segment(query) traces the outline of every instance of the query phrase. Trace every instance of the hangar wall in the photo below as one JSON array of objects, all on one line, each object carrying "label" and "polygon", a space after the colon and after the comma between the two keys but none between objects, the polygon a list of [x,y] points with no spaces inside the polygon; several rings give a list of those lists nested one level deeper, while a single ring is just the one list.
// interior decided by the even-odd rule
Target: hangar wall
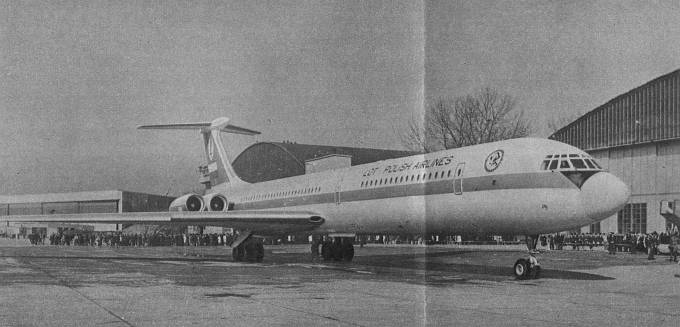
[{"label": "hangar wall", "polygon": [[[110,213],[156,211],[166,211],[174,198],[165,196],[117,190],[57,193],[14,195],[0,196],[0,215],[38,215],[61,214],[104,213]],[[10,223],[9,225],[0,227],[0,232],[12,234],[26,234],[35,229],[46,229],[73,228],[74,224],[48,223]],[[83,224],[83,226],[90,226],[96,231],[114,231],[121,227],[114,224]]]},{"label": "hangar wall", "polygon": [[674,227],[660,213],[660,201],[665,200],[673,200],[680,199],[680,69],[653,80],[613,99],[589,112],[553,134],[550,138],[576,146],[588,152],[605,168],[626,182],[631,190],[631,196],[626,207],[617,214],[599,223],[582,228],[582,232],[649,233],[654,231],[662,232]]}]

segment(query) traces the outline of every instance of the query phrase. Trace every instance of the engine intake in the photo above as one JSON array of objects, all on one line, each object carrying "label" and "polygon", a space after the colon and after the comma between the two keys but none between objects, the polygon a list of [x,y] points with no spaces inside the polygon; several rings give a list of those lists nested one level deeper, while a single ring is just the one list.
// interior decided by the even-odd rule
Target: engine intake
[{"label": "engine intake", "polygon": [[207,205],[207,211],[225,211],[229,210],[229,203],[224,195],[216,193],[208,194],[208,195],[204,196],[203,200]]},{"label": "engine intake", "polygon": [[203,199],[199,195],[195,194],[187,194],[176,199],[171,202],[169,210],[172,211],[200,211],[204,210],[205,206]]}]

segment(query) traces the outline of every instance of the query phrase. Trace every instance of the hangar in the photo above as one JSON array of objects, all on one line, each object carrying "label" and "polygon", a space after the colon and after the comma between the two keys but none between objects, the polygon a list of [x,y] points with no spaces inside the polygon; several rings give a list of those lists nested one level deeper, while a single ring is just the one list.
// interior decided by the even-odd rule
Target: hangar
[{"label": "hangar", "polygon": [[[61,193],[33,194],[0,196],[0,215],[38,215],[92,213],[110,213],[164,211],[168,209],[173,197],[117,190]],[[122,226],[113,224],[96,224],[80,225],[57,223],[10,223],[5,226],[0,226],[0,232],[9,235],[48,234],[65,229],[80,229],[98,231],[112,231],[121,230]]]},{"label": "hangar", "polygon": [[582,232],[642,233],[661,232],[677,227],[679,210],[675,212],[675,201],[680,199],[680,70],[676,70],[620,95],[589,112],[552,134],[549,138],[570,144],[586,151],[594,157],[600,164],[628,184],[631,190],[631,198],[624,208],[616,215],[603,221],[583,228]]}]

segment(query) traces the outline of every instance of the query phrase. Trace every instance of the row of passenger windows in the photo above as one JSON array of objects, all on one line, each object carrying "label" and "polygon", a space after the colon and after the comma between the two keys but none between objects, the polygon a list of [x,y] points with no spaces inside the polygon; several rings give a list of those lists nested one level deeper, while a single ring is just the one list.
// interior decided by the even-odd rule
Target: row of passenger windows
[{"label": "row of passenger windows", "polygon": [[311,187],[302,189],[283,191],[266,193],[251,195],[244,198],[244,201],[254,201],[271,199],[294,196],[314,194],[322,192],[320,186],[315,187]]},{"label": "row of passenger windows", "polygon": [[361,186],[362,188],[369,187],[384,185],[397,184],[407,182],[416,182],[429,180],[436,179],[446,178],[451,177],[452,171],[448,169],[448,172],[444,171],[439,172],[435,172],[423,173],[415,175],[409,175],[386,178],[362,181]]},{"label": "row of passenger windows", "polygon": [[571,169],[588,170],[599,170],[603,169],[597,164],[594,159],[576,154],[563,154],[559,155],[557,154],[555,155],[548,155],[541,165],[541,170]]}]

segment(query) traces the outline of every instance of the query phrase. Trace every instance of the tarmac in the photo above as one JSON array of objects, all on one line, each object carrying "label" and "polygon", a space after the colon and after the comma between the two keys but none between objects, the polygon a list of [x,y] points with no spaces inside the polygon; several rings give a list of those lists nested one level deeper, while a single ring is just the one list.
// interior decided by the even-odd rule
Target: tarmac
[{"label": "tarmac", "polygon": [[22,241],[0,239],[0,326],[442,326],[680,326],[680,265],[670,262],[662,255],[651,261],[643,254],[623,254],[609,255],[601,249],[580,251],[545,251],[538,256],[543,268],[542,279],[516,280],[512,273],[513,262],[526,254],[520,247],[402,246],[370,245],[356,248],[356,257],[352,263],[325,262],[309,255],[309,245],[267,246],[263,263],[236,263],[231,261],[229,247],[186,247],[110,248],[54,246],[31,246]]}]

